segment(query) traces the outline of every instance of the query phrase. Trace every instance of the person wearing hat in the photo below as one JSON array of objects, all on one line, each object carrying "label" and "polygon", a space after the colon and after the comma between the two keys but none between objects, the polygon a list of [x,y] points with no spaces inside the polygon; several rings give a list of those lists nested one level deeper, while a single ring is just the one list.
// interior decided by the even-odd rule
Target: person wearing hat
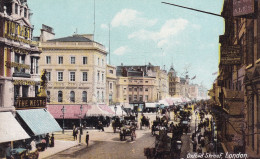
[{"label": "person wearing hat", "polygon": [[50,147],[54,147],[54,134],[52,134],[51,140]]},{"label": "person wearing hat", "polygon": [[86,143],[88,147],[89,141],[89,135],[87,130],[86,137]]}]

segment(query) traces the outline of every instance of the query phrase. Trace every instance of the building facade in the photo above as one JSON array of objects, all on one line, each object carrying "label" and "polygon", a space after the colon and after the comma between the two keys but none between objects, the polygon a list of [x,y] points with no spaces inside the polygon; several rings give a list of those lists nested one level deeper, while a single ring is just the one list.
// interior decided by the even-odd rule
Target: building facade
[{"label": "building facade", "polygon": [[107,65],[106,76],[106,104],[108,105],[112,105],[116,104],[117,98],[117,82],[116,71],[116,67],[115,67],[111,65]]},{"label": "building facade", "polygon": [[0,111],[14,111],[16,107],[20,105],[21,98],[28,97],[37,97],[40,81],[40,72],[38,63],[40,56],[40,52],[38,48],[32,40],[32,35],[33,27],[30,22],[30,14],[28,6],[26,2],[18,0],[12,1],[1,1],[0,23],[1,27],[0,32]]},{"label": "building facade", "polygon": [[180,79],[177,75],[177,73],[173,67],[173,65],[172,65],[168,73],[169,89],[169,94],[171,97],[176,96],[180,96]]},{"label": "building facade", "polygon": [[47,100],[48,104],[104,104],[106,101],[106,84],[107,72],[106,57],[107,53],[104,46],[94,41],[93,40],[93,35],[85,34],[87,35],[75,35],[67,37],[56,39],[49,39],[46,37],[51,37],[55,34],[49,29],[44,29],[43,27],[42,32],[45,36],[42,35],[40,39],[44,39],[47,41],[40,41],[40,48],[42,49],[41,60],[39,61],[40,69],[47,71],[47,77],[48,81],[47,93],[48,97]]}]

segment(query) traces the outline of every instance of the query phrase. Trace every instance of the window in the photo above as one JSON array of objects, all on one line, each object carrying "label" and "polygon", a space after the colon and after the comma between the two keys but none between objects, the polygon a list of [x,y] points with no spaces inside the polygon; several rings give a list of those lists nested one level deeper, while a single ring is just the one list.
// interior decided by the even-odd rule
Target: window
[{"label": "window", "polygon": [[75,64],[75,57],[71,57],[71,64]]},{"label": "window", "polygon": [[82,81],[87,81],[88,80],[88,76],[87,72],[83,72],[82,75],[82,79],[83,77]]},{"label": "window", "polygon": [[22,97],[28,97],[28,94],[29,86],[24,86],[23,84],[22,89]]},{"label": "window", "polygon": [[63,81],[63,72],[58,72],[58,81]]},{"label": "window", "polygon": [[140,88],[140,91],[143,91],[143,88]]},{"label": "window", "polygon": [[62,91],[58,91],[58,102],[62,102],[63,96],[63,95]]},{"label": "window", "polygon": [[50,103],[50,91],[47,91],[47,103]]},{"label": "window", "polygon": [[139,97],[139,101],[143,101],[143,96],[141,94]]},{"label": "window", "polygon": [[97,80],[99,83],[99,71],[97,74]]},{"label": "window", "polygon": [[104,59],[102,59],[102,66],[104,66]]},{"label": "window", "polygon": [[113,83],[110,83],[110,89],[113,89]]},{"label": "window", "polygon": [[124,95],[124,100],[126,100],[126,95]]},{"label": "window", "polygon": [[102,98],[102,102],[104,102],[104,92],[102,90],[102,97],[101,95]]},{"label": "window", "polygon": [[87,102],[87,93],[88,92],[84,91],[82,93],[82,102]]},{"label": "window", "polygon": [[75,100],[75,93],[76,92],[72,91],[70,93],[70,102],[73,102],[74,104]]},{"label": "window", "polygon": [[87,57],[83,57],[83,64],[87,64]]},{"label": "window", "polygon": [[145,95],[145,100],[148,101],[148,95]]},{"label": "window", "polygon": [[15,3],[15,14],[18,14],[18,5],[19,4]]},{"label": "window", "polygon": [[102,83],[104,80],[104,74],[102,74]]},{"label": "window", "polygon": [[129,102],[133,101],[132,100],[132,96],[130,94],[129,96]]},{"label": "window", "polygon": [[51,72],[46,72],[46,75],[47,81],[51,81]]},{"label": "window", "polygon": [[[25,64],[25,55],[22,55],[21,58],[21,64]],[[25,73],[25,69],[24,68],[20,68],[20,72],[21,72]]]},{"label": "window", "polygon": [[137,92],[137,88],[134,88],[134,91]]},{"label": "window", "polygon": [[70,81],[75,81],[75,72],[70,72]]},{"label": "window", "polygon": [[40,59],[36,58],[35,61],[36,59],[36,74],[40,73],[39,72],[39,67],[38,60]]},{"label": "window", "polygon": [[148,88],[145,88],[146,93],[148,90]]},{"label": "window", "polygon": [[126,80],[123,81],[126,82]]},{"label": "window", "polygon": [[[20,55],[16,53],[15,54],[15,61],[16,63],[20,63]],[[20,70],[19,71],[18,67],[15,67],[15,72],[19,72]]]},{"label": "window", "polygon": [[97,101],[99,101],[99,91],[97,91]]},{"label": "window", "polygon": [[148,81],[145,81],[145,83],[148,83]]},{"label": "window", "polygon": [[248,41],[247,46],[247,54],[246,58],[247,58],[246,62],[247,62],[246,64],[248,65],[253,64],[254,60],[254,32],[253,25],[252,23],[250,28],[248,28],[247,33],[247,43]]},{"label": "window", "polygon": [[134,95],[134,101],[137,101],[137,95]]},{"label": "window", "polygon": [[113,74],[113,70],[109,70],[109,73]]},{"label": "window", "polygon": [[24,8],[24,17],[27,18],[27,10],[28,9]]},{"label": "window", "polygon": [[132,88],[129,88],[129,91],[132,91]]},{"label": "window", "polygon": [[46,56],[46,64],[51,64],[51,57],[50,56]]},{"label": "window", "polygon": [[58,58],[58,64],[63,64],[63,58],[64,57],[60,56]]},{"label": "window", "polygon": [[97,63],[98,61],[98,66],[99,64],[99,59],[100,61],[99,57]]},{"label": "window", "polygon": [[18,98],[20,95],[20,85],[14,85],[14,98],[16,104]]},{"label": "window", "polygon": [[39,93],[39,88],[37,84],[35,87],[35,97],[37,97]]}]

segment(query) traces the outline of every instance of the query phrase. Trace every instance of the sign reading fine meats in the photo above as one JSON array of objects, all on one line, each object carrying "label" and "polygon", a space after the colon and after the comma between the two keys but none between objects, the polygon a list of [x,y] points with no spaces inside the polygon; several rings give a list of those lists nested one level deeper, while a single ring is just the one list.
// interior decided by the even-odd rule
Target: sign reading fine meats
[{"label": "sign reading fine meats", "polygon": [[234,46],[229,46],[221,47],[221,58],[220,63],[224,65],[236,65],[241,64],[241,54],[240,49],[241,49],[239,45],[232,45]]},{"label": "sign reading fine meats", "polygon": [[46,106],[46,97],[20,97],[17,99],[16,106],[15,104],[16,109],[26,109],[41,108],[45,108]]},{"label": "sign reading fine meats", "polygon": [[254,13],[254,0],[233,0],[233,16],[241,16]]}]

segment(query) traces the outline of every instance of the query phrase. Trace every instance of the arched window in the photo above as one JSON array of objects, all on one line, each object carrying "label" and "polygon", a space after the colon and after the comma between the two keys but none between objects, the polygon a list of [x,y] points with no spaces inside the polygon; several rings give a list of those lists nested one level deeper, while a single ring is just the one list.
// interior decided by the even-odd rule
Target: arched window
[{"label": "arched window", "polygon": [[58,91],[58,102],[62,102],[63,96],[63,95],[62,91]]},{"label": "arched window", "polygon": [[47,91],[47,103],[50,103],[50,91]]},{"label": "arched window", "polygon": [[76,92],[72,91],[70,93],[70,102],[75,102],[75,93]]},{"label": "arched window", "polygon": [[87,102],[87,93],[88,92],[84,91],[82,93],[82,102]]}]

